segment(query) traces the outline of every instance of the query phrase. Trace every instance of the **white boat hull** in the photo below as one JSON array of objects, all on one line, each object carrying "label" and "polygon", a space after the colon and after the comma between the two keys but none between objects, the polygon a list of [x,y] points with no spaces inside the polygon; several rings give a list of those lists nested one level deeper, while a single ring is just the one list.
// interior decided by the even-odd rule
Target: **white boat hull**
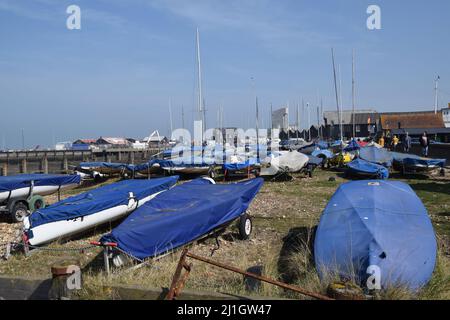
[{"label": "white boat hull", "polygon": [[164,167],[163,169],[171,173],[188,174],[198,175],[201,174],[207,174],[210,168],[209,166],[207,167]]},{"label": "white boat hull", "polygon": [[[38,195],[44,196],[52,194],[58,191],[58,189],[62,190],[76,187],[79,184],[67,184],[60,187],[55,185],[41,186],[33,186],[33,194]],[[19,198],[28,196],[30,193],[30,187],[21,188],[17,189],[11,191],[11,195],[9,191],[0,192],[0,203],[8,199]]]},{"label": "white boat hull", "polygon": [[29,244],[34,245],[41,245],[58,239],[67,237],[106,223],[111,222],[125,216],[155,197],[163,191],[160,191],[144,198],[138,201],[134,199],[130,199],[127,205],[122,205],[110,208],[85,216],[61,221],[57,221],[41,225],[30,229],[29,217],[24,218],[24,230],[27,231],[32,230],[33,237],[29,239]]}]

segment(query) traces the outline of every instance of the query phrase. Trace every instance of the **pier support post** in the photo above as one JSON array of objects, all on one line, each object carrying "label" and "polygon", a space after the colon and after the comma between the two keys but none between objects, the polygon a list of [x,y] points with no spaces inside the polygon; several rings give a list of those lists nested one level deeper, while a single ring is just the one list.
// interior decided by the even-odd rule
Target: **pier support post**
[{"label": "pier support post", "polygon": [[69,169],[68,164],[68,159],[66,155],[67,154],[64,154],[62,164],[62,168],[65,173],[67,173]]},{"label": "pier support post", "polygon": [[42,170],[44,174],[48,174],[48,158],[46,153],[42,159],[41,164],[41,170]]},{"label": "pier support post", "polygon": [[6,161],[4,164],[3,162],[2,169],[2,174],[3,176],[7,176],[8,174],[8,164]]},{"label": "pier support post", "polygon": [[27,159],[25,158],[23,159],[22,159],[21,163],[20,172],[23,173],[27,173]]},{"label": "pier support post", "polygon": [[130,163],[133,164],[135,163],[135,153],[132,151],[130,151]]}]

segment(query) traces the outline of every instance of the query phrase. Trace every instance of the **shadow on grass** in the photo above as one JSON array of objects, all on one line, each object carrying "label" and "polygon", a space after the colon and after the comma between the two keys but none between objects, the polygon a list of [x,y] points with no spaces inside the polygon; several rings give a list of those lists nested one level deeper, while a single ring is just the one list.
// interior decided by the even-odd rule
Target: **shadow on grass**
[{"label": "shadow on grass", "polygon": [[435,193],[441,193],[446,195],[450,195],[450,183],[442,183],[431,182],[427,183],[414,183],[410,184],[410,185],[414,191],[423,191]]},{"label": "shadow on grass", "polygon": [[430,176],[425,173],[416,173],[402,174],[398,172],[390,172],[390,174],[389,178],[394,179],[400,179],[398,180],[405,179],[424,180],[424,181],[429,180],[430,180]]},{"label": "shadow on grass", "polygon": [[302,275],[302,271],[299,265],[297,265],[298,259],[302,259],[304,264],[307,267],[314,265],[314,258],[313,254],[314,250],[314,243],[315,233],[317,229],[317,225],[312,227],[299,227],[290,229],[287,235],[283,239],[283,244],[280,253],[277,265],[279,274],[281,275],[281,280],[286,283],[295,283]]}]

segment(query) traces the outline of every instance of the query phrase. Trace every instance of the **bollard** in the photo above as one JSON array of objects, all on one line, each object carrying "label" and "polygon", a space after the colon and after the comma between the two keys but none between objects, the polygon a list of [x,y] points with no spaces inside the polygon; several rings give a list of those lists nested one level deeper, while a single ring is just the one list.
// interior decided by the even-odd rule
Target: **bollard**
[{"label": "bollard", "polygon": [[79,261],[65,260],[53,265],[51,268],[52,278],[52,285],[49,294],[49,300],[69,300],[75,298],[74,294],[77,290],[81,290],[82,286],[81,270],[79,265]]}]

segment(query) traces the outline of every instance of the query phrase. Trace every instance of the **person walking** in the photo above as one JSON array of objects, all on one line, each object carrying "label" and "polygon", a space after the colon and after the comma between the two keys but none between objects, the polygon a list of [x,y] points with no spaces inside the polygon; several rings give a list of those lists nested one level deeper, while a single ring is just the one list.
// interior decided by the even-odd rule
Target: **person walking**
[{"label": "person walking", "polygon": [[429,139],[427,135],[427,134],[426,130],[421,137],[420,140],[420,144],[422,148],[422,156],[427,157],[428,157],[429,145]]},{"label": "person walking", "polygon": [[404,143],[404,151],[405,153],[409,153],[409,152],[411,148],[411,137],[410,137],[408,132],[407,131],[405,136]]}]

